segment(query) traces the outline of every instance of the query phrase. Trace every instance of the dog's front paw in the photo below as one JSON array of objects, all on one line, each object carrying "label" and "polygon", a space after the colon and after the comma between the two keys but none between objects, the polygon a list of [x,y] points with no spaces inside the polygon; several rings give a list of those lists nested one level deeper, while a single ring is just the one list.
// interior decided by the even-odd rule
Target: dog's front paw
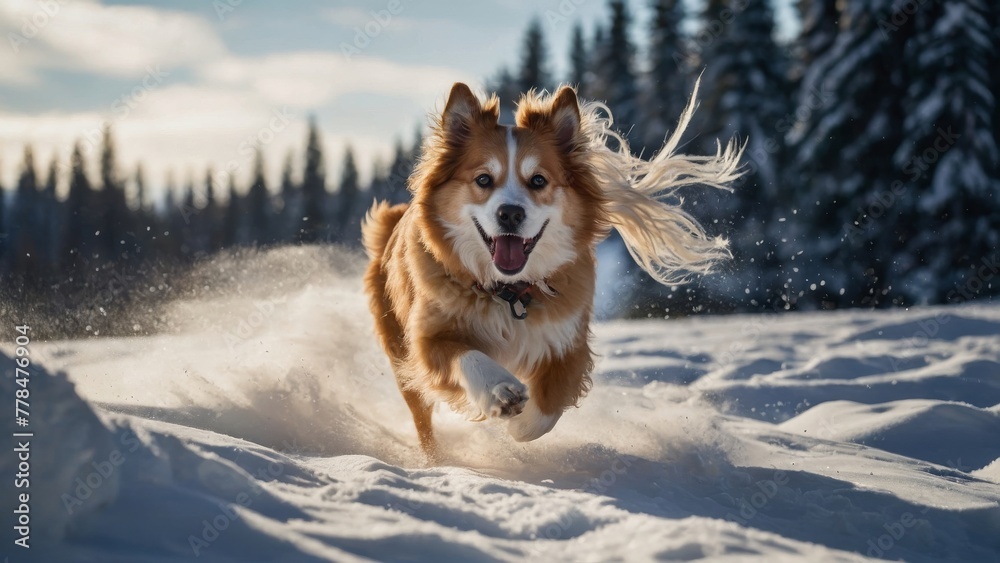
[{"label": "dog's front paw", "polygon": [[523,410],[528,399],[527,389],[524,385],[517,381],[501,382],[494,386],[491,390],[492,401],[487,414],[491,418],[509,418],[520,414]]},{"label": "dog's front paw", "polygon": [[528,398],[527,388],[503,367],[480,351],[472,351],[465,354],[460,361],[462,377],[460,383],[465,392],[468,401],[478,412],[479,419],[488,418],[510,418],[521,413]]}]

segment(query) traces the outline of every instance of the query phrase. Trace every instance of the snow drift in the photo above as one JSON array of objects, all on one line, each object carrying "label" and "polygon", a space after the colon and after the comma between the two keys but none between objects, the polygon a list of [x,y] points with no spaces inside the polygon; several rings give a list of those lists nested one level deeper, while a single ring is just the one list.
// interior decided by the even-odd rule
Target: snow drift
[{"label": "snow drift", "polygon": [[[214,260],[177,283],[188,297],[171,305],[172,333],[137,338],[32,343],[35,372],[33,523],[38,535],[30,552],[9,551],[12,560],[181,561],[196,556],[211,561],[430,560],[522,560],[527,557],[582,560],[736,558],[856,560],[868,558],[1000,560],[1000,433],[1000,307],[715,318],[596,325],[600,359],[593,392],[548,435],[533,443],[515,444],[500,425],[469,423],[441,407],[435,421],[447,459],[439,467],[422,467],[410,417],[374,339],[359,279],[361,257],[329,248],[285,248],[255,255]],[[120,460],[96,487],[86,481],[110,459]],[[3,456],[0,471],[11,475],[11,456]],[[4,393],[13,394],[10,377],[4,377]]]}]

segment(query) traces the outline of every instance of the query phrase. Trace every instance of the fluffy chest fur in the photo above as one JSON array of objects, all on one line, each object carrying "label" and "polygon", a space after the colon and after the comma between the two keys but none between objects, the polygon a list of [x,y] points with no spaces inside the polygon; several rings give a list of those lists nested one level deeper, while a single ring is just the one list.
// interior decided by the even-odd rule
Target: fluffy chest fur
[{"label": "fluffy chest fur", "polygon": [[488,297],[479,297],[473,308],[456,321],[481,344],[483,351],[516,375],[520,373],[529,373],[543,362],[562,357],[580,340],[584,312],[581,308],[560,319],[546,319],[536,322],[530,321],[532,315],[540,315],[545,303],[531,304],[528,309],[529,319],[519,320],[513,317],[505,304],[499,303]]}]

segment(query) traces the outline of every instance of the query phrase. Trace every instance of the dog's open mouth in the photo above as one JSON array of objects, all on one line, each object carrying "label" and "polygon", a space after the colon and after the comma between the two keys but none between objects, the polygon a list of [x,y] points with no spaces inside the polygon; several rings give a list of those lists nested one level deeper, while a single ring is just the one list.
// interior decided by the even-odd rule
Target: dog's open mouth
[{"label": "dog's open mouth", "polygon": [[499,271],[506,275],[514,275],[520,272],[526,264],[528,257],[542,236],[548,224],[548,220],[544,223],[536,236],[532,238],[525,238],[514,235],[502,235],[495,237],[489,237],[477,220],[473,219],[475,225],[490,253],[494,264]]}]

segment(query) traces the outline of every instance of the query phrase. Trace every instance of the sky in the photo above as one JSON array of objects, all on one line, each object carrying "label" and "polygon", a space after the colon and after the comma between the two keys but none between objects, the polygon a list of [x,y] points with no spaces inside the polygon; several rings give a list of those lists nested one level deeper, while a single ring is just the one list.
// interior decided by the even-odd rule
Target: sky
[{"label": "sky", "polygon": [[[609,18],[606,0],[484,0],[476,2],[413,0],[364,0],[324,1],[203,0],[130,2],[89,0],[2,0],[0,12],[0,183],[9,189],[19,175],[25,143],[34,147],[37,167],[43,172],[54,155],[65,165],[75,140],[80,140],[95,175],[102,126],[111,124],[117,143],[120,173],[130,175],[141,160],[147,183],[158,197],[170,172],[179,186],[192,177],[200,184],[207,168],[234,173],[241,187],[250,179],[254,146],[262,147],[267,175],[273,190],[285,157],[291,152],[299,170],[309,116],[314,116],[324,139],[329,184],[335,187],[346,147],[350,144],[366,181],[375,162],[390,159],[395,142],[410,144],[430,113],[441,108],[451,83],[462,80],[480,88],[502,66],[516,66],[525,27],[534,16],[542,19],[554,74],[562,77],[573,23],[580,21],[587,31]],[[778,37],[790,37],[796,27],[788,0],[777,1]],[[635,39],[640,41],[649,15],[646,0],[631,0]],[[695,10],[698,0],[685,0]]]}]

